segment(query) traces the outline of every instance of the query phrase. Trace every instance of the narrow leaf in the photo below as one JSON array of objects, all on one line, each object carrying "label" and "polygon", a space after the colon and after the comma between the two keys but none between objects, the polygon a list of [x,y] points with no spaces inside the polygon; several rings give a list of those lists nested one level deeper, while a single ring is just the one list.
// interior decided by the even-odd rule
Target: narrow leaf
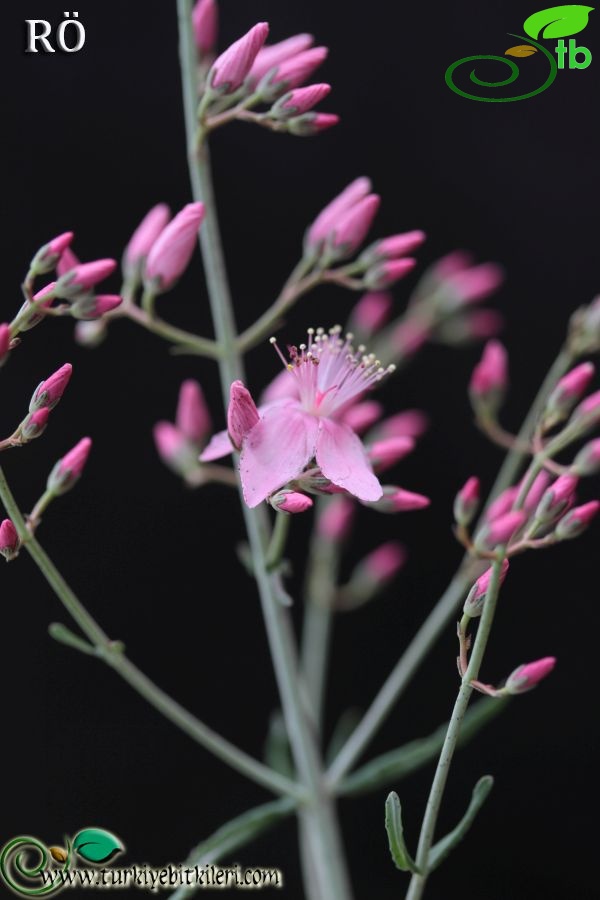
[{"label": "narrow leaf", "polygon": [[117,837],[104,829],[90,828],[78,832],[73,841],[73,849],[85,860],[97,863],[105,862],[124,849]]},{"label": "narrow leaf", "polygon": [[549,39],[558,38],[574,35],[584,30],[588,23],[589,14],[594,8],[582,5],[570,4],[545,9],[533,14],[526,19],[523,26],[525,33],[535,40],[540,37]]},{"label": "narrow leaf", "polygon": [[[409,742],[370,761],[345,778],[338,787],[338,795],[358,795],[384,787],[405,777],[438,758],[447,730],[445,723],[429,736]],[[509,702],[509,698],[486,698],[475,703],[465,716],[461,730],[458,745],[463,746],[503,710]]]},{"label": "narrow leaf", "polygon": [[409,871],[419,875],[419,870],[409,853],[404,842],[400,800],[398,796],[395,792],[391,792],[387,798],[385,806],[385,827],[387,832],[391,856],[397,868],[403,871]]},{"label": "narrow leaf", "polygon": [[492,776],[487,775],[479,779],[473,790],[470,803],[465,814],[457,826],[448,834],[433,846],[430,852],[428,862],[428,871],[435,870],[454,848],[466,835],[493,786],[494,780]]},{"label": "narrow leaf", "polygon": [[66,626],[61,623],[54,622],[49,625],[48,630],[50,636],[58,642],[68,646],[88,655],[96,655],[96,649],[90,644],[82,638],[75,634]]},{"label": "narrow leaf", "polygon": [[517,45],[506,50],[504,55],[523,58],[530,56],[537,52],[537,49],[530,45]]}]

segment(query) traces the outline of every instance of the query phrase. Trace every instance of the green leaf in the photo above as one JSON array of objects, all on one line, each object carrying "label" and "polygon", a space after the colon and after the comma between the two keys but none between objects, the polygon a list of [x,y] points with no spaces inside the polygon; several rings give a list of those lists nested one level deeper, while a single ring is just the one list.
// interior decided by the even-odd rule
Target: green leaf
[{"label": "green leaf", "polygon": [[385,806],[385,827],[387,832],[391,856],[397,868],[403,871],[409,871],[415,874],[420,874],[420,871],[411,857],[404,842],[400,800],[398,796],[395,792],[391,792],[387,798]]},{"label": "green leaf", "polygon": [[428,860],[428,871],[433,871],[450,853],[459,842],[464,838],[471,826],[477,814],[485,801],[493,786],[494,780],[492,776],[487,775],[479,779],[474,788],[469,806],[465,814],[457,826],[448,834],[433,846],[430,852]]},{"label": "green leaf", "polygon": [[[342,780],[336,792],[340,795],[349,796],[367,793],[396,782],[435,760],[439,755],[447,730],[448,724],[444,724],[429,736],[409,742],[370,761]],[[464,745],[505,708],[510,698],[486,698],[475,703],[465,716],[457,746]]]},{"label": "green leaf", "polygon": [[124,848],[116,836],[106,830],[94,828],[89,828],[78,832],[73,841],[73,849],[85,860],[97,863],[106,862],[116,854],[124,850]]},{"label": "green leaf", "polygon": [[564,37],[576,34],[584,30],[588,23],[589,14],[594,8],[587,6],[573,4],[553,7],[545,9],[533,14],[526,19],[523,26],[525,31],[531,38],[536,39],[541,37],[551,39]]}]

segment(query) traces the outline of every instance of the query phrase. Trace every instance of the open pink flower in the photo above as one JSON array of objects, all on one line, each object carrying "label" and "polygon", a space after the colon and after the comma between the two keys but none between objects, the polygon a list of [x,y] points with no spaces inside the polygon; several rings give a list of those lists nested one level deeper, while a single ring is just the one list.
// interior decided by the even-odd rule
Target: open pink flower
[{"label": "open pink flower", "polygon": [[[313,459],[323,476],[336,486],[364,501],[378,501],[382,496],[382,488],[374,473],[365,448],[355,432],[343,422],[344,413],[361,396],[394,368],[384,369],[374,357],[356,352],[349,339],[340,337],[341,328],[336,327],[325,333],[323,329],[308,329],[308,344],[290,348],[288,362],[277,346],[295,394],[267,404],[258,410],[259,419],[245,434],[241,443],[240,472],[245,501],[252,509],[274,492],[300,476]],[[231,451],[231,441],[217,434],[201,458],[206,461]],[[234,383],[233,403],[239,392],[239,383]]]}]

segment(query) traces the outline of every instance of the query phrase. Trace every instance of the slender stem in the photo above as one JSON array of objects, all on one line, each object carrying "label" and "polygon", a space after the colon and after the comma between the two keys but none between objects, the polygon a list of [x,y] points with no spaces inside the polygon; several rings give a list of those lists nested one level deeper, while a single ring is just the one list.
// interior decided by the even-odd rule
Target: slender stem
[{"label": "slender stem", "polygon": [[162,337],[167,340],[190,349],[199,355],[214,359],[219,358],[219,348],[216,342],[176,327],[156,317],[149,315],[147,311],[133,304],[126,304],[123,309],[122,318],[128,318],[149,331]]},{"label": "slender stem", "polygon": [[285,550],[290,528],[291,520],[291,515],[280,511],[275,518],[275,524],[267,552],[266,559],[266,566],[269,572],[278,568],[282,561]]},{"label": "slender stem", "polygon": [[[352,896],[345,866],[333,801],[325,790],[322,765],[305,706],[298,674],[297,650],[289,613],[275,597],[273,579],[267,568],[268,525],[264,508],[250,510],[242,500],[242,505],[267,634],[289,739],[299,777],[311,796],[301,814],[311,835],[311,860],[314,877],[323,900],[347,900]],[[224,403],[228,402],[230,383],[243,376],[242,362],[238,353],[236,329],[219,232],[206,141],[199,148],[197,141],[196,55],[191,23],[191,0],[178,0],[181,63],[190,170],[194,199],[205,203],[205,219],[199,233],[216,336],[222,351],[219,366]]]},{"label": "slender stem", "polygon": [[272,792],[301,799],[304,793],[298,785],[254,759],[215,732],[181,706],[156,685],[126,657],[119,643],[110,640],[106,634],[81,603],[35,537],[29,532],[24,518],[11,492],[3,472],[0,467],[0,498],[25,548],[40,570],[65,608],[93,645],[99,658],[112,668],[144,698],[167,718],[201,745],[235,769]]},{"label": "slender stem", "polygon": [[[363,718],[345,744],[329,769],[328,780],[335,785],[340,781],[362,754],[396,704],[398,699],[413,677],[441,634],[456,614],[457,608],[473,578],[472,562],[466,556],[448,587],[425,621],[388,677]],[[546,400],[556,383],[572,365],[573,355],[565,345],[561,350],[549,371],[528,413],[518,434],[519,444],[529,441],[534,431],[537,420]],[[485,509],[507,487],[513,483],[523,460],[523,455],[518,448],[514,448],[506,456],[490,494]]]},{"label": "slender stem", "polygon": [[492,627],[499,592],[502,563],[505,557],[505,547],[498,548],[499,559],[493,564],[492,575],[469,664],[461,683],[435,773],[426,808],[420,835],[416,858],[417,865],[423,874],[413,875],[405,900],[421,900],[426,883],[428,858],[432,844],[440,808],[452,760],[457,744],[461,727],[473,690],[472,682],[477,679]]}]

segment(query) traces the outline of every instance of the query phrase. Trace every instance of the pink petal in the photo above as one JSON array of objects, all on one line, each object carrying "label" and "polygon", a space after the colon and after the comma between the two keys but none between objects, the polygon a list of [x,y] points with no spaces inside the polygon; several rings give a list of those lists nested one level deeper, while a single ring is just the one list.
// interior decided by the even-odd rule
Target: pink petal
[{"label": "pink petal", "polygon": [[298,476],[314,454],[318,430],[318,423],[316,418],[290,406],[274,406],[265,410],[264,415],[245,438],[240,459],[240,472],[245,502],[253,509],[270,494]]},{"label": "pink petal", "polygon": [[326,478],[349,492],[363,501],[375,501],[381,498],[383,492],[380,484],[373,472],[364,447],[354,432],[346,426],[336,423],[329,419],[321,418],[316,453],[317,462]]},{"label": "pink petal", "polygon": [[201,462],[209,462],[223,457],[233,452],[233,448],[227,429],[213,435],[211,439],[199,457]]},{"label": "pink petal", "polygon": [[263,404],[267,404],[284,399],[292,398],[296,400],[299,399],[298,382],[296,378],[286,369],[282,369],[278,374],[267,386],[261,396],[260,401]]}]

